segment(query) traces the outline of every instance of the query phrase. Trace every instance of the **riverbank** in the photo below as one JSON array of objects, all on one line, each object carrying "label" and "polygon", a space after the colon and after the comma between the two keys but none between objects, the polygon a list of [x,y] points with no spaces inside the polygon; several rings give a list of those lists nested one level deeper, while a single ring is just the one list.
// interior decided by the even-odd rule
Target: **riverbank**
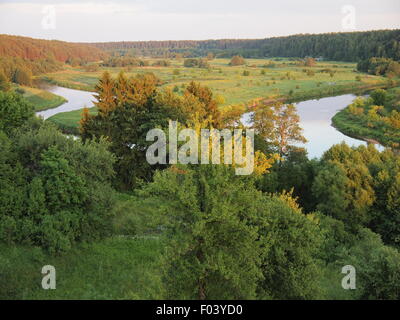
[{"label": "riverbank", "polygon": [[400,137],[393,136],[389,137],[386,132],[382,132],[381,128],[372,127],[374,128],[368,127],[367,123],[352,115],[348,112],[347,108],[338,112],[332,119],[332,126],[344,134],[353,138],[365,141],[368,143],[379,144],[386,147],[391,147],[398,148],[400,144]]},{"label": "riverbank", "polygon": [[37,88],[22,86],[15,88],[15,92],[20,92],[25,99],[33,105],[36,112],[43,111],[55,108],[69,101],[67,99],[61,96],[48,91]]},{"label": "riverbank", "polygon": [[359,85],[352,84],[351,86],[342,85],[338,86],[333,86],[329,88],[322,88],[309,91],[298,92],[293,95],[280,96],[275,98],[263,99],[256,99],[253,104],[247,106],[247,111],[251,111],[260,103],[271,105],[277,103],[297,103],[309,100],[320,99],[328,97],[333,97],[348,94],[354,94],[356,95],[365,93],[365,92],[377,89],[386,89],[395,87],[400,85],[400,80],[388,80],[384,82],[369,84],[360,83]]}]

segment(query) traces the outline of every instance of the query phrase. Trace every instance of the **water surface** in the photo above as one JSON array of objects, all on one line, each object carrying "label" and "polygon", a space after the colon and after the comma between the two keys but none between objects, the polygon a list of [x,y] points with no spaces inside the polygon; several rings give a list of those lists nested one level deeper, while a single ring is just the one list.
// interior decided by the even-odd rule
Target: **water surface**
[{"label": "water surface", "polygon": [[67,102],[63,104],[56,108],[51,109],[35,113],[45,119],[47,119],[52,116],[59,113],[77,110],[87,107],[89,108],[93,107],[94,93],[85,91],[77,90],[55,86],[51,86],[45,89],[68,100]]},{"label": "water surface", "polygon": [[[329,149],[332,145],[340,143],[344,141],[350,146],[366,145],[367,143],[364,141],[349,137],[345,135],[333,127],[331,119],[336,113],[350,104],[356,97],[355,95],[351,94],[337,96],[324,98],[304,101],[295,104],[300,118],[300,126],[304,129],[303,134],[308,141],[306,144],[299,144],[307,149],[309,158],[321,157],[324,152]],[[246,125],[250,125],[250,112],[243,115],[242,120]],[[376,146],[379,150],[383,150],[383,146],[377,145]]]}]

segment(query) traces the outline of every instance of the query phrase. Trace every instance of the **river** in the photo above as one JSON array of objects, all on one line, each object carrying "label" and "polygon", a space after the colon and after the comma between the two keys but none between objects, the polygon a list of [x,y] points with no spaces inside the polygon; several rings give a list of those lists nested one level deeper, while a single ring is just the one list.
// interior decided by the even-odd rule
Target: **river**
[{"label": "river", "polygon": [[[331,118],[339,111],[351,103],[356,96],[351,94],[343,95],[311,100],[296,103],[297,110],[300,117],[300,125],[304,130],[303,134],[308,141],[306,144],[298,146],[303,146],[307,149],[309,158],[319,157],[333,145],[344,141],[351,146],[367,145],[365,141],[360,140],[349,137],[336,130],[331,124]],[[62,96],[69,101],[56,108],[39,112],[36,114],[46,119],[58,113],[76,110],[93,106],[93,93],[84,91],[70,89],[56,86],[53,86],[46,89],[55,94]],[[250,113],[247,113],[242,116],[242,120],[246,126],[250,124]],[[378,150],[383,150],[383,146],[377,145]]]},{"label": "river", "polygon": [[[367,142],[349,137],[345,135],[333,127],[331,120],[336,113],[350,104],[356,97],[355,95],[351,94],[309,100],[301,102],[295,104],[300,118],[300,125],[303,129],[303,135],[309,141],[305,144],[298,144],[298,145],[306,148],[309,158],[318,158],[322,156],[325,151],[329,149],[332,145],[340,143],[344,141],[350,146],[367,145]],[[242,122],[246,125],[250,125],[250,121],[251,113],[245,113],[242,117]],[[382,151],[385,148],[380,145],[375,145],[377,149]]]},{"label": "river", "polygon": [[46,86],[45,89],[57,95],[64,97],[68,101],[58,107],[35,113],[39,116],[43,117],[43,119],[47,119],[52,116],[59,113],[77,110],[87,107],[89,108],[93,106],[93,101],[94,99],[93,94],[95,93],[85,91],[77,90],[56,86]]}]

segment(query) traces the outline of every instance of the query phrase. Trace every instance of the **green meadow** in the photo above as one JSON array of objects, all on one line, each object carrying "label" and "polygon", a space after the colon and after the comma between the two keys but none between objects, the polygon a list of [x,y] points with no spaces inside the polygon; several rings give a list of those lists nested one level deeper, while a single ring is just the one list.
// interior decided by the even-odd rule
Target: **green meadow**
[{"label": "green meadow", "polygon": [[18,90],[22,92],[24,98],[30,102],[35,107],[35,111],[41,111],[57,107],[67,101],[65,98],[52,93],[41,89],[23,86],[20,86]]},{"label": "green meadow", "polygon": [[[209,61],[210,68],[206,69],[198,68],[188,68],[183,66],[183,60],[170,60],[171,65],[167,67],[151,66],[157,59],[148,59],[149,67],[101,68],[95,72],[87,72],[83,69],[68,67],[63,71],[47,74],[42,78],[53,84],[74,89],[93,91],[100,76],[107,69],[115,78],[119,72],[123,71],[129,76],[149,72],[154,73],[162,82],[162,87],[170,89],[177,93],[182,93],[189,82],[194,81],[199,82],[211,88],[222,106],[249,105],[261,99],[282,99],[286,101],[299,101],[357,91],[386,85],[388,80],[380,76],[361,74],[357,72],[355,63],[323,61],[318,63],[313,67],[300,66],[295,59],[246,59],[246,65],[238,66],[229,66],[229,59],[216,59]],[[72,112],[55,115],[51,120],[67,131],[75,132],[81,115],[81,111],[72,111]]]}]

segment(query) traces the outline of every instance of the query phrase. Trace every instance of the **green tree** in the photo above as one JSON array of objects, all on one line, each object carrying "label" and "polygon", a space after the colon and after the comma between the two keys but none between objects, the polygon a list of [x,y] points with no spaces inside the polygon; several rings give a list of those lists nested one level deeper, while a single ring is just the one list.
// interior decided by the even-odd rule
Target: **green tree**
[{"label": "green tree", "polygon": [[[0,184],[2,191],[0,198],[0,241],[27,244],[40,246],[52,253],[68,250],[76,241],[92,241],[110,234],[111,228],[110,224],[114,202],[114,193],[111,187],[111,180],[114,173],[113,169],[114,157],[108,150],[108,145],[104,140],[88,142],[84,144],[66,137],[49,124],[38,120],[29,122],[14,132],[11,140],[0,132],[0,143],[2,147],[0,154]],[[11,141],[13,146],[11,150]]]},{"label": "green tree", "polygon": [[13,82],[14,82],[21,85],[30,86],[32,85],[32,71],[27,68],[17,68],[14,74]]},{"label": "green tree", "polygon": [[0,91],[8,91],[10,88],[10,84],[8,79],[2,70],[0,68]]},{"label": "green tree", "polygon": [[261,298],[286,299],[311,299],[319,297],[320,293],[319,287],[320,271],[317,260],[322,240],[318,226],[312,215],[308,216],[304,215],[299,209],[286,202],[287,199],[294,201],[290,198],[281,198],[272,197],[263,199],[263,212],[258,221],[259,231],[261,241],[264,245],[262,257],[262,270],[264,278],[260,283],[258,290]]},{"label": "green tree", "polygon": [[368,168],[363,161],[362,152],[352,149],[344,143],[332,147],[322,156],[322,166],[315,179],[312,189],[315,197],[318,201],[317,208],[323,212],[343,221],[350,227],[356,227],[362,225],[366,225],[371,219],[371,208],[375,200],[375,192],[373,188],[373,179]]},{"label": "green tree", "polygon": [[[146,74],[144,75],[129,79],[128,91],[129,95],[119,94],[123,96],[121,101],[116,97],[111,100],[111,109],[104,100],[99,103],[105,104],[103,108],[108,112],[100,112],[96,115],[90,116],[86,115],[81,124],[82,138],[87,141],[93,138],[99,139],[103,136],[110,141],[110,149],[116,156],[118,160],[115,164],[115,169],[117,173],[117,178],[115,182],[119,188],[125,189],[129,189],[140,179],[150,180],[154,170],[158,168],[157,166],[151,166],[146,159],[146,149],[152,143],[145,140],[148,131],[155,128],[168,128],[168,119],[175,120],[179,118],[177,108],[166,103],[160,103],[157,97],[157,92],[156,87],[157,81],[152,74]],[[111,78],[109,92],[115,92],[120,80],[116,83]]]},{"label": "green tree", "polygon": [[374,105],[379,106],[385,106],[386,103],[388,98],[387,95],[386,91],[382,89],[375,89],[370,95],[370,96],[372,99]]},{"label": "green tree", "polygon": [[277,147],[281,156],[287,154],[289,146],[293,143],[303,142],[304,144],[307,140],[302,135],[302,129],[299,125],[300,119],[296,112],[296,108],[293,104],[285,105],[280,103],[273,105],[262,105],[258,106],[252,117],[253,127],[257,134],[273,144]]},{"label": "green tree", "polygon": [[21,126],[29,119],[33,117],[33,108],[22,96],[15,93],[7,92],[0,92],[0,130],[9,133],[11,130]]},{"label": "green tree", "polygon": [[167,230],[168,244],[163,262],[164,278],[167,288],[168,298],[189,299],[242,299],[255,298],[257,285],[262,276],[259,268],[260,264],[261,249],[257,241],[257,228],[248,222],[256,212],[252,200],[259,193],[247,183],[234,174],[234,170],[228,167],[207,165],[192,168],[181,166],[175,167],[156,174],[153,183],[147,186],[142,196],[152,199],[164,205],[155,208],[164,219]]},{"label": "green tree", "polygon": [[368,229],[362,229],[357,235],[353,246],[349,248],[350,255],[343,255],[338,259],[342,265],[350,264],[356,268],[357,280],[357,289],[359,292],[359,299],[383,299],[398,300],[400,297],[400,253],[392,247],[384,246],[379,236]]}]

